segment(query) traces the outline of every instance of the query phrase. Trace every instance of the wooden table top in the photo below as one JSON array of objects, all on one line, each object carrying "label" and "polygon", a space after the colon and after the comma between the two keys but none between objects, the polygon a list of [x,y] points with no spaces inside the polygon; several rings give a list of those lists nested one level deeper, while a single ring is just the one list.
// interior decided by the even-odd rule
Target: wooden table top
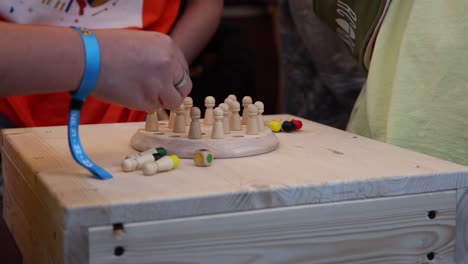
[{"label": "wooden table top", "polygon": [[[396,147],[305,120],[301,119],[304,125],[301,131],[290,133],[277,133],[280,143],[279,149],[267,154],[250,157],[230,159],[215,159],[211,167],[196,167],[192,160],[182,160],[177,169],[147,177],[140,171],[128,173],[122,172],[120,164],[125,155],[133,151],[129,143],[131,137],[144,123],[105,124],[80,126],[81,141],[88,155],[93,161],[109,170],[115,177],[111,180],[103,181],[96,179],[75,163],[69,152],[65,127],[50,127],[3,130],[3,150],[20,170],[34,192],[62,219],[64,227],[71,225],[93,225],[162,219],[306,204],[320,203],[431,192],[468,187],[468,168],[460,165]],[[266,116],[265,119],[290,119],[295,117],[287,115]]]}]

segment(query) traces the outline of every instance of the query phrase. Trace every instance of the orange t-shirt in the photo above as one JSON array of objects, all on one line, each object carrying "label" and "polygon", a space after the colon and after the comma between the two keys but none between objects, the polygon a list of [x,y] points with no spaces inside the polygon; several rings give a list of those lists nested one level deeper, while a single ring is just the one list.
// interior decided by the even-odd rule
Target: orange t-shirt
[{"label": "orange t-shirt", "polygon": [[[14,4],[0,3],[0,20],[14,23],[31,24],[42,24],[62,26],[68,26],[75,25],[90,28],[129,28],[156,31],[164,33],[168,33],[176,20],[181,4],[181,0],[134,0],[130,1],[112,0],[72,0],[42,1],[36,0],[35,3],[23,3],[23,1],[15,1]],[[68,116],[70,97],[68,92],[36,95],[15,96],[0,98],[0,112],[18,127],[25,127],[66,125]],[[90,96],[86,100],[82,109],[80,124],[144,121],[145,112],[132,110],[116,105],[104,102]],[[70,87],[71,91],[77,87]]]}]

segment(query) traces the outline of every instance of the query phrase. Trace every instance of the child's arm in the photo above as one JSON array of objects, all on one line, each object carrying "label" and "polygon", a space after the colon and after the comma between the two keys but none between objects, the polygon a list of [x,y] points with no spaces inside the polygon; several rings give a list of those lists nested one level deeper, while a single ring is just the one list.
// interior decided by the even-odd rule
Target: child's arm
[{"label": "child's arm", "polygon": [[[128,30],[93,30],[98,40],[101,52],[101,65],[98,82],[92,94],[100,99],[125,106],[134,109],[152,111],[159,107],[174,108],[180,105],[183,99],[191,90],[191,84],[190,80],[178,92],[173,85],[181,80],[184,71],[188,66],[183,54],[170,38],[160,33]],[[29,25],[18,25],[6,23],[0,23],[0,96],[22,95],[76,90],[81,80],[84,67],[84,53],[83,44],[78,32],[70,28]]]},{"label": "child's arm", "polygon": [[84,56],[83,45],[77,32],[71,29],[66,29],[55,27],[45,27],[22,25],[16,25],[5,23],[0,23],[1,46],[0,49],[0,96],[5,96],[52,92],[69,91],[78,86],[84,69]]},{"label": "child's arm", "polygon": [[223,0],[187,0],[187,4],[184,12],[182,16],[178,21],[170,34],[170,35],[183,52],[189,64],[192,62],[205,46],[216,30],[221,17],[223,5]]}]

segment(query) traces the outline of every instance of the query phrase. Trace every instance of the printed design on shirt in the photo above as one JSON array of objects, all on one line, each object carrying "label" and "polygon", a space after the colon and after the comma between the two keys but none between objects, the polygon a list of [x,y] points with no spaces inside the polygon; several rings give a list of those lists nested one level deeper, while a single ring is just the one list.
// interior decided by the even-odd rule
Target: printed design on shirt
[{"label": "printed design on shirt", "polygon": [[355,13],[348,5],[341,0],[337,0],[337,7],[336,11],[338,15],[336,19],[336,31],[341,39],[348,45],[351,50],[354,50],[356,43],[356,39],[357,17]]},{"label": "printed design on shirt", "polygon": [[121,1],[123,0],[25,0],[2,0],[0,3],[0,16],[12,22],[27,24],[27,23],[63,26],[68,26],[72,25],[93,28],[111,28],[142,27],[142,16],[143,0]]},{"label": "printed design on shirt", "polygon": [[[54,9],[60,9],[60,11],[64,11],[68,13],[69,12],[71,7],[74,2],[79,6],[79,15],[84,15],[85,9],[88,6],[92,8],[99,7],[109,1],[110,0],[41,0],[42,4],[44,4],[48,6],[53,6]],[[119,0],[113,2],[114,7],[117,4]],[[99,12],[106,11],[107,8],[104,8]]]}]

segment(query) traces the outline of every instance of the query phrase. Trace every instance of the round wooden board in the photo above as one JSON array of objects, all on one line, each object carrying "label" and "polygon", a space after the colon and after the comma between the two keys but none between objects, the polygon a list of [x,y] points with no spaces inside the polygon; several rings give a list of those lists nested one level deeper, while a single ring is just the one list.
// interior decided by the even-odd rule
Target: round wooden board
[{"label": "round wooden board", "polygon": [[202,139],[188,139],[189,126],[186,127],[186,133],[174,133],[168,126],[167,121],[159,121],[159,131],[155,132],[149,132],[144,130],[144,128],[138,130],[131,139],[131,146],[140,152],[150,148],[157,147],[165,147],[169,154],[174,154],[182,158],[193,158],[194,152],[200,149],[209,149],[213,154],[215,158],[235,158],[262,154],[270,152],[278,148],[279,144],[279,140],[269,128],[265,126],[263,131],[256,135],[247,135],[245,131],[245,126],[243,126],[243,131],[231,131],[231,133],[225,135],[225,139],[211,139],[211,132],[212,126],[203,125],[203,120],[199,120],[202,131]]}]

